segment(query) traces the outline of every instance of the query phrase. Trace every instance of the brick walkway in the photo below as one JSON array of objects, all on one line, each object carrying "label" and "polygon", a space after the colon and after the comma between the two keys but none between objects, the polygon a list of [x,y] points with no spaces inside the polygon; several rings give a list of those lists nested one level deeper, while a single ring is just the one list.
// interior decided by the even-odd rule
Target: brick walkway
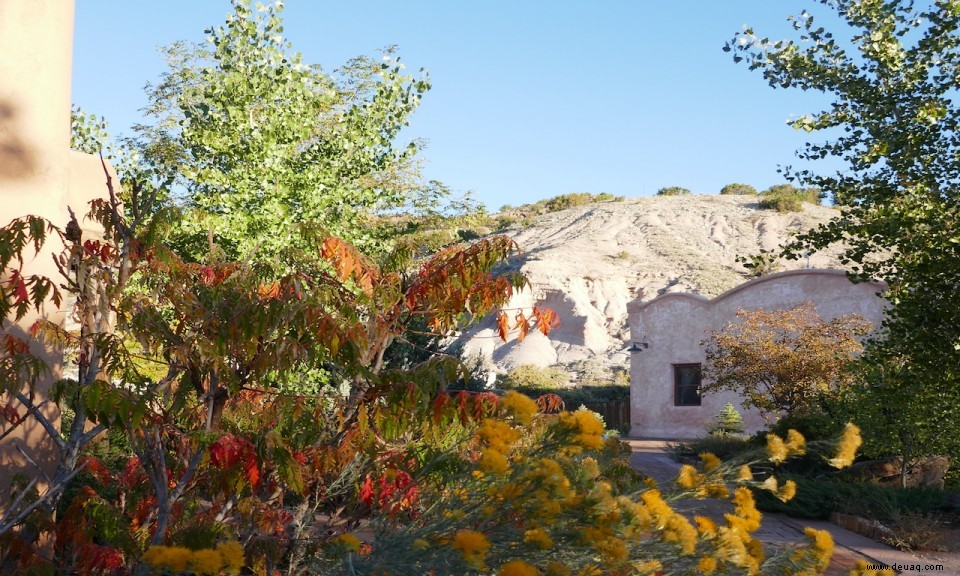
[{"label": "brick walkway", "polygon": [[[863,560],[870,564],[895,565],[921,565],[920,570],[910,570],[901,573],[920,576],[935,575],[960,576],[960,554],[934,552],[918,554],[899,551],[827,522],[793,519],[780,514],[764,513],[761,527],[755,534],[764,543],[774,545],[781,543],[797,543],[805,541],[804,528],[808,526],[830,532],[836,544],[832,562],[824,575],[829,576],[845,575],[853,568],[858,560]],[[631,466],[663,484],[673,483],[681,466],[663,451],[664,441],[628,439],[633,451],[630,461]],[[718,501],[691,501],[678,503],[676,507],[680,511],[700,514],[719,520],[723,520],[723,513],[729,509],[728,504]],[[927,564],[938,564],[943,566],[943,570],[923,569]]]}]

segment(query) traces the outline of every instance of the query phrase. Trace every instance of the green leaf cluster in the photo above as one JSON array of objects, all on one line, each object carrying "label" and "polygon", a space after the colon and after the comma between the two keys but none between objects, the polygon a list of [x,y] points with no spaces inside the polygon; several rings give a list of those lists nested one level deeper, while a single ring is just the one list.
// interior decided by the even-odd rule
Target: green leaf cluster
[{"label": "green leaf cluster", "polygon": [[375,213],[400,207],[421,185],[416,159],[422,143],[396,144],[399,135],[431,85],[425,73],[409,75],[392,48],[385,50],[381,60],[365,57],[355,58],[331,74],[305,62],[283,37],[282,3],[251,8],[245,0],[233,0],[233,11],[223,25],[209,29],[206,45],[174,44],[165,50],[170,69],[158,84],[148,86],[149,105],[146,110],[152,124],[139,126],[137,140],[144,162],[175,183],[181,194],[184,216],[175,229],[176,245],[182,255],[199,260],[214,242],[228,259],[248,258],[271,263],[285,247],[307,245],[298,227],[303,223],[315,223],[365,249],[382,247],[383,242],[371,220]]},{"label": "green leaf cluster", "polygon": [[856,400],[861,405],[867,443],[910,455],[944,452],[960,454],[960,423],[956,418],[956,399],[960,393],[960,243],[960,103],[955,97],[960,78],[960,6],[953,1],[895,2],[841,0],[822,3],[842,20],[847,29],[837,35],[816,24],[814,15],[806,11],[792,19],[800,38],[776,41],[759,37],[749,28],[734,37],[724,49],[762,74],[772,87],[820,91],[832,99],[828,108],[790,121],[795,129],[811,132],[829,129],[830,140],[807,144],[798,154],[803,161],[830,159],[843,163],[844,170],[822,173],[806,169],[791,174],[803,184],[824,190],[842,210],[838,217],[801,236],[784,251],[787,258],[801,258],[806,251],[841,242],[847,246],[842,260],[858,280],[879,278],[887,282],[890,307],[881,335],[866,349],[864,380]]}]

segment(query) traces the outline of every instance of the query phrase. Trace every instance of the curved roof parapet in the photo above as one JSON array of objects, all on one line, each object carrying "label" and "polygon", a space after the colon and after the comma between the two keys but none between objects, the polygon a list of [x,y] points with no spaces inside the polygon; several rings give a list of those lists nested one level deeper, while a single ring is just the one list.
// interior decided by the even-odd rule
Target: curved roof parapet
[{"label": "curved roof parapet", "polygon": [[[635,300],[627,304],[628,312],[636,312],[656,303],[660,303],[665,300],[678,298],[691,300],[702,303],[717,303],[743,290],[765,283],[792,276],[842,276],[847,277],[847,272],[839,269],[798,269],[779,272],[758,277],[745,282],[730,289],[713,298],[690,292],[672,292],[661,294],[649,301]],[[887,289],[887,284],[879,280],[872,280],[868,283],[875,285],[879,292]]]}]

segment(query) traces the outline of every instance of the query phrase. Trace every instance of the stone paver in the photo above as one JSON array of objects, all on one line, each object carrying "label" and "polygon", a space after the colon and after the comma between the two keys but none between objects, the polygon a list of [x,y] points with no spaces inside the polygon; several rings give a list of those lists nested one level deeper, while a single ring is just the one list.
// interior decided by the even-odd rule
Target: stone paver
[{"label": "stone paver", "polygon": [[[921,576],[936,575],[960,576],[960,553],[927,552],[917,553],[900,551],[824,521],[798,520],[780,514],[764,513],[762,525],[755,535],[763,542],[774,545],[791,542],[795,543],[804,541],[804,530],[807,526],[830,532],[836,545],[833,559],[825,574],[829,576],[845,575],[852,570],[858,560],[863,560],[870,564],[890,566],[898,565],[912,567],[899,573]],[[662,484],[668,484],[676,479],[680,464],[664,451],[665,441],[653,440],[626,439],[633,449],[630,461],[631,466]],[[678,503],[677,509],[683,512],[701,514],[721,521],[728,506],[724,503],[717,501],[693,501]],[[938,564],[943,569],[935,569]]]}]

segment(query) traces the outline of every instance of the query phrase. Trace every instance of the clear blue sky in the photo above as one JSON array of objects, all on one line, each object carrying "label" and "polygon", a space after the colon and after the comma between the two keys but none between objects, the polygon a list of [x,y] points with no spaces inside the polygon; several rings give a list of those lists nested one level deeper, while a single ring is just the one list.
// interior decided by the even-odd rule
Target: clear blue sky
[{"label": "clear blue sky", "polygon": [[[734,63],[721,46],[747,23],[759,34],[783,39],[793,32],[785,18],[806,8],[813,13],[815,2],[755,0],[503,1],[471,2],[410,0],[356,1],[287,0],[284,12],[286,35],[306,61],[331,70],[349,58],[395,44],[411,71],[426,67],[434,84],[402,138],[426,138],[424,176],[444,182],[460,193],[472,190],[491,210],[570,192],[603,192],[630,197],[652,195],[663,186],[680,185],[698,193],[717,193],[725,183],[744,182],[761,189],[782,181],[776,167],[795,163],[794,153],[810,135],[795,132],[784,124],[792,116],[814,111],[825,102],[819,94],[770,89],[760,75]],[[122,133],[141,118],[138,110],[146,104],[143,87],[165,69],[156,48],[180,40],[203,41],[205,28],[221,23],[231,6],[227,0],[164,0],[159,2],[79,0],[76,7],[73,101],[109,120],[113,133]]]}]

